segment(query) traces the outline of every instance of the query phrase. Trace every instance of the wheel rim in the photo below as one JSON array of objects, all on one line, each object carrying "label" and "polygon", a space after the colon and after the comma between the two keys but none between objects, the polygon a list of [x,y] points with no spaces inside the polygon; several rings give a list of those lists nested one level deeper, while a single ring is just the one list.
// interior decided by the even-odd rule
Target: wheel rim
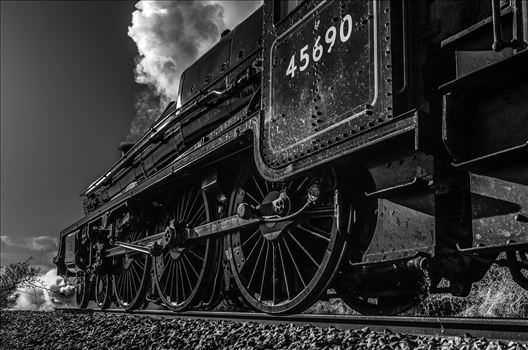
[{"label": "wheel rim", "polygon": [[338,268],[345,248],[345,242],[338,233],[336,220],[334,216],[337,183],[334,171],[330,169],[313,176],[307,176],[282,183],[270,183],[259,177],[255,170],[247,169],[240,174],[238,183],[231,199],[230,209],[231,215],[235,214],[239,204],[244,202],[255,206],[265,203],[272,193],[283,190],[298,203],[292,207],[299,207],[306,202],[308,190],[316,182],[321,188],[321,198],[301,216],[286,225],[275,227],[269,223],[232,233],[228,239],[231,270],[236,283],[245,301],[254,309],[269,313],[289,313],[300,312],[311,306],[326,289]]},{"label": "wheel rim", "polygon": [[111,276],[108,274],[97,274],[95,284],[95,300],[100,309],[105,309],[109,307],[111,303],[111,282],[110,284]]},{"label": "wheel rim", "polygon": [[[116,300],[119,305],[127,310],[131,310],[139,308],[143,305],[150,282],[151,258],[145,254],[137,253],[128,253],[119,258],[118,263],[119,268],[113,279],[113,288]],[[142,229],[138,223],[133,223],[128,229],[124,231],[121,239],[125,242],[134,242],[146,236],[146,230]]]},{"label": "wheel rim", "polygon": [[[210,239],[168,249],[154,260],[154,274],[157,291],[164,305],[175,311],[182,311],[194,306],[203,300],[207,303],[214,298],[213,293],[219,293],[218,289],[210,288],[215,285],[216,279],[211,280],[217,266],[220,265],[217,239]],[[207,199],[199,187],[190,187],[177,196],[170,207],[169,219],[174,220],[174,225],[184,228],[191,228],[206,223],[210,221],[210,211]],[[161,219],[155,224],[157,232],[165,231],[169,220]]]},{"label": "wheel rim", "polygon": [[75,293],[76,300],[78,307],[83,309],[87,307],[89,302],[90,294],[90,286],[89,277],[87,274],[83,273],[78,276],[78,283],[76,284]]},{"label": "wheel rim", "polygon": [[509,268],[513,279],[516,283],[524,289],[528,290],[528,251],[513,251],[507,253],[507,258],[510,262]]}]

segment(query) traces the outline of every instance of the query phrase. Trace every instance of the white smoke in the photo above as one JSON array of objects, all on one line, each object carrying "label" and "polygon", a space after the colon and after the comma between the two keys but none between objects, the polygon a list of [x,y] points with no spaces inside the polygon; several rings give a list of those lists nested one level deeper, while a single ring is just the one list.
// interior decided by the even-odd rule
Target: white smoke
[{"label": "white smoke", "polygon": [[11,309],[21,310],[53,311],[58,306],[72,306],[75,302],[73,297],[75,287],[65,281],[61,276],[57,276],[57,271],[54,267],[46,273],[38,277],[37,281],[31,285],[18,288],[9,298],[15,304]]},{"label": "white smoke", "polygon": [[139,54],[136,69],[136,82],[153,86],[158,95],[174,99],[177,95],[179,78],[183,70],[220,39],[219,35],[225,26],[223,19],[223,7],[218,4],[201,1],[141,1],[136,4],[136,10],[132,15],[132,24],[128,29],[128,35],[133,39],[137,46]]},{"label": "white smoke", "polygon": [[[137,64],[135,70],[135,79],[137,83],[149,86],[153,91],[144,91],[139,94],[141,102],[149,101],[151,105],[138,108],[136,103],[136,117],[133,121],[129,138],[136,139],[140,137],[152,123],[169,102],[177,98],[181,73],[200,56],[219,41],[221,32],[227,28],[232,28],[259,6],[262,1],[146,1],[138,1],[132,16],[132,23],[128,30],[128,34],[136,44],[138,51]],[[145,113],[146,109],[151,113]],[[147,124],[147,128],[141,127]]]}]

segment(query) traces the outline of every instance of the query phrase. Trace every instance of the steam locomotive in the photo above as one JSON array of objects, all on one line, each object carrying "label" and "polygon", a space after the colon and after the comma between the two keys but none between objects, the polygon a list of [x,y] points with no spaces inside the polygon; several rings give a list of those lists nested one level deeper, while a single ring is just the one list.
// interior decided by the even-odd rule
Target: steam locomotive
[{"label": "steam locomotive", "polygon": [[464,297],[497,259],[510,270],[515,282],[528,289],[528,1],[513,0],[350,1],[298,0],[266,0],[262,7],[230,32],[182,74],[178,97],[136,144],[122,144],[122,157],[82,193],[86,216],[60,232],[60,248],[54,260],[60,274],[76,282],[76,300],[82,309],[92,300],[105,309],[113,303],[130,311],[154,302],[175,311],[213,308],[223,300],[273,315],[302,312],[319,300],[336,296],[362,314],[395,315],[417,304],[427,293],[450,293]]}]

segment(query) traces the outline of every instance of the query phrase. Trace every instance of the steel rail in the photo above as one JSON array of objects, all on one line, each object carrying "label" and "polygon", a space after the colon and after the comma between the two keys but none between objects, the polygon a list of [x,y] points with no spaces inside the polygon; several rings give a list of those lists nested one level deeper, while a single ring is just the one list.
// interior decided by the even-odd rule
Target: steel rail
[{"label": "steel rail", "polygon": [[192,311],[177,313],[166,310],[145,310],[128,312],[123,309],[109,309],[104,311],[97,309],[86,309],[58,308],[57,312],[78,313],[100,313],[123,314],[174,319],[183,318],[214,320],[224,320],[238,322],[254,322],[270,324],[293,324],[297,326],[310,325],[320,327],[327,327],[331,326],[341,329],[360,329],[366,327],[374,331],[383,331],[388,329],[393,332],[433,336],[458,336],[462,337],[468,335],[478,338],[482,338],[511,341],[528,341],[528,319],[512,318],[434,317],[382,316],[347,315],[309,314],[300,314],[279,316],[261,313],[243,312],[226,312]]}]

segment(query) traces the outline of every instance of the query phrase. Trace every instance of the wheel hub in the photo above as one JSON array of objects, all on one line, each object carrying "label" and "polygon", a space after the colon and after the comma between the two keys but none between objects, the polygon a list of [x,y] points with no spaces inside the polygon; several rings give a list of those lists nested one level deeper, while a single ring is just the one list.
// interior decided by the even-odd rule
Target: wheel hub
[{"label": "wheel hub", "polygon": [[[264,197],[259,210],[262,216],[286,216],[290,214],[291,208],[291,201],[286,192],[271,191]],[[271,241],[279,238],[285,227],[293,221],[289,220],[288,221],[278,222],[266,222],[260,225],[260,232],[265,239]]]},{"label": "wheel hub", "polygon": [[123,258],[123,267],[125,270],[129,268],[133,260],[134,259],[130,258],[128,254]]},{"label": "wheel hub", "polygon": [[174,247],[169,250],[169,253],[172,259],[176,260],[179,259],[185,248],[178,248]]}]

